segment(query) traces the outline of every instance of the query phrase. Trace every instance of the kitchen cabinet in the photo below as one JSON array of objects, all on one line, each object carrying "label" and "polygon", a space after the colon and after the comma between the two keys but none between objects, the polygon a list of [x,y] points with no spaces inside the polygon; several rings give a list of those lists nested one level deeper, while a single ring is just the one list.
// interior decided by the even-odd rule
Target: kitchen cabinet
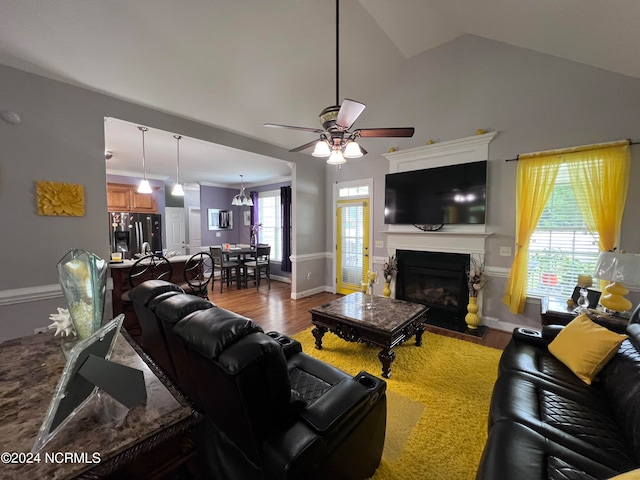
[{"label": "kitchen cabinet", "polygon": [[119,184],[109,183],[107,186],[107,201],[108,211],[129,212],[152,213],[157,213],[156,190],[151,194],[138,194],[136,185]]}]

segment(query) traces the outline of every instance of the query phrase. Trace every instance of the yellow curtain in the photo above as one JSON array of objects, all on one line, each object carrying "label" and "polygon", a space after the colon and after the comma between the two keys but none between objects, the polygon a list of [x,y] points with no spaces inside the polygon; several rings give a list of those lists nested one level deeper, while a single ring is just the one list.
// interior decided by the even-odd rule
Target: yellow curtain
[{"label": "yellow curtain", "polygon": [[562,158],[567,164],[573,190],[579,207],[588,229],[599,234],[599,247],[601,251],[609,251],[616,247],[620,247],[619,238],[623,213],[626,201],[631,162],[629,140],[613,143],[587,151],[575,152],[563,154]]},{"label": "yellow curtain", "polygon": [[553,189],[561,161],[556,154],[547,155],[532,154],[519,156],[516,187],[516,252],[503,299],[503,303],[509,306],[509,311],[515,314],[523,312],[525,307],[528,265],[528,254],[530,237],[535,229]]}]

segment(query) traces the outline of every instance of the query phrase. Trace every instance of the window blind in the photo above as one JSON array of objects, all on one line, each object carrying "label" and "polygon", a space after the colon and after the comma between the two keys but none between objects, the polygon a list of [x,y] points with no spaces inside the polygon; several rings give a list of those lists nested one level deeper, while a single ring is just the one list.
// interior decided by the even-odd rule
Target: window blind
[{"label": "window blind", "polygon": [[567,168],[564,163],[560,168],[550,199],[530,240],[527,296],[551,296],[570,298],[580,274],[592,275],[599,254],[598,234],[589,232],[579,209],[571,184]]}]

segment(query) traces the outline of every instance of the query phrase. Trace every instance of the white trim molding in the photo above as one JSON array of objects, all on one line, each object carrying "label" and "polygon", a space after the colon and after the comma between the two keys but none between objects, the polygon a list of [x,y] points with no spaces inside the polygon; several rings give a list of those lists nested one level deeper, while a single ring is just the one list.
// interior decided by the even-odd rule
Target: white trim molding
[{"label": "white trim molding", "polygon": [[390,162],[390,173],[395,173],[434,167],[479,161],[488,160],[489,156],[489,144],[498,132],[490,132],[490,133],[441,142],[385,154],[381,154]]},{"label": "white trim molding", "polygon": [[33,302],[62,297],[63,295],[60,284],[53,284],[33,287],[29,287],[0,291],[0,306],[4,306],[16,304]]}]

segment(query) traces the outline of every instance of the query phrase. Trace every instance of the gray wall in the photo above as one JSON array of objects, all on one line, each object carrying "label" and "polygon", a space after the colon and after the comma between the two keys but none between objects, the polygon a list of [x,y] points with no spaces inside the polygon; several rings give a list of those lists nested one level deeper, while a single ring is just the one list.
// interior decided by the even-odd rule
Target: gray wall
[{"label": "gray wall", "polygon": [[[0,248],[6,253],[0,278],[0,320],[5,338],[30,332],[34,326],[47,325],[45,312],[54,312],[53,305],[63,306],[63,302],[39,291],[58,282],[55,264],[71,247],[83,248],[105,257],[108,253],[108,237],[105,223],[106,201],[103,117],[109,116],[274,157],[293,162],[294,228],[294,292],[314,292],[332,284],[329,265],[332,261],[331,194],[333,181],[374,177],[374,239],[386,241],[382,214],[384,178],[389,166],[384,158],[373,153],[358,160],[351,160],[339,170],[313,158],[222,130],[0,65],[0,105],[21,115],[24,121],[16,127],[0,121],[0,222],[3,226]],[[388,93],[374,100],[358,96],[358,86],[346,82],[345,95],[364,101],[368,106],[355,127],[416,126],[414,139],[363,139],[363,146],[371,151],[387,151],[388,147],[407,148],[422,145],[430,139],[444,141],[473,135],[478,128],[500,132],[490,145],[488,217],[487,263],[493,275],[486,289],[483,315],[511,323],[535,325],[539,321],[538,306],[532,301],[525,315],[512,316],[500,302],[512,258],[498,256],[499,246],[514,246],[514,205],[516,164],[502,161],[526,152],[629,138],[637,140],[640,117],[640,80],[474,36],[466,35],[407,61],[393,76],[386,72],[390,86]],[[84,184],[86,197],[85,217],[38,217],[33,192],[36,179]],[[632,217],[633,209],[640,204],[640,192],[633,188],[640,179],[638,146],[632,148],[634,158],[620,247],[633,252],[640,252],[637,222]],[[42,294],[42,301],[26,304],[14,303],[26,292],[32,299]],[[385,249],[373,249],[374,256],[385,256]]]},{"label": "gray wall", "polygon": [[[14,126],[0,121],[0,221],[6,234],[0,236],[0,248],[6,253],[0,278],[0,340],[31,333],[33,328],[48,325],[48,313],[56,312],[52,305],[65,306],[66,302],[54,290],[58,283],[56,262],[72,248],[83,248],[107,259],[109,251],[106,215],[106,178],[104,156],[104,116],[113,117],[167,131],[179,131],[188,136],[301,164],[294,179],[294,199],[305,221],[295,221],[300,225],[294,247],[297,254],[313,254],[324,251],[324,240],[313,235],[312,228],[324,222],[324,210],[315,208],[318,201],[324,204],[324,166],[310,162],[307,155],[290,153],[284,149],[217,128],[201,124],[90,91],[0,65],[0,105],[21,115],[23,122]],[[44,180],[83,184],[85,188],[86,213],[85,217],[50,217],[37,215],[34,192],[36,180]]]},{"label": "gray wall", "polygon": [[[483,315],[511,324],[539,325],[539,305],[536,300],[529,303],[525,314],[513,316],[501,302],[512,258],[499,256],[499,246],[514,246],[515,216],[515,179],[517,163],[504,161],[522,153],[623,139],[640,140],[640,80],[471,35],[467,35],[408,60],[388,94],[366,110],[356,126],[365,127],[390,126],[415,126],[416,132],[412,139],[362,139],[364,149],[376,145],[381,152],[391,147],[408,148],[424,145],[428,140],[445,141],[474,135],[477,129],[499,132],[490,145],[487,228],[492,234],[486,241],[486,261],[492,275],[484,293]],[[386,241],[383,215],[384,197],[384,175],[390,168],[385,158],[371,154],[355,161],[350,160],[339,170],[334,167],[327,167],[325,224],[331,225],[331,190],[333,182],[374,177],[374,240]],[[640,192],[636,187],[640,182],[640,146],[634,146],[629,195],[623,221],[621,247],[631,252],[640,252],[640,228],[634,214],[640,204]],[[327,230],[325,237],[328,252],[332,251],[333,231]],[[386,256],[386,249],[374,249],[374,256]],[[632,292],[630,299],[635,302],[638,295]]]}]

